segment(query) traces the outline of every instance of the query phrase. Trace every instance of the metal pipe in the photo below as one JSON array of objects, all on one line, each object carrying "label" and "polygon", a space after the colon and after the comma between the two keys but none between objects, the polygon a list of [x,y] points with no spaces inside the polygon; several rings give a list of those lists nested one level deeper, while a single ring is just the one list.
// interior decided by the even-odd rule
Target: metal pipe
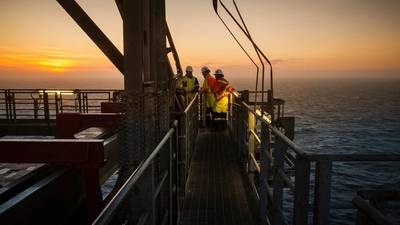
[{"label": "metal pipe", "polygon": [[[263,95],[264,89],[264,82],[265,66],[263,61],[260,56],[260,54],[255,45],[253,43],[253,48],[254,48],[258,58],[262,66],[262,104],[264,104],[264,93]],[[237,12],[244,27],[247,32],[248,36],[252,38],[250,33],[245,22],[239,9],[237,5],[235,0],[233,0],[234,5]],[[257,101],[258,82],[258,73],[257,76],[256,85],[256,89],[255,102],[254,109],[256,109]],[[262,110],[262,107],[261,108]]]},{"label": "metal pipe", "polygon": [[[250,55],[247,51],[239,41],[235,35],[233,33],[226,23],[219,14],[216,8],[215,4],[214,3],[214,8],[217,15],[223,24],[230,34],[246,55],[255,66],[256,68],[256,90],[257,90],[259,75],[259,66],[257,64]],[[264,72],[264,69],[263,70]],[[256,98],[257,100],[257,97]]]},{"label": "metal pipe", "polygon": [[277,171],[280,176],[285,182],[289,187],[292,192],[294,192],[295,187],[293,182],[285,173],[282,169],[283,168],[278,168]]},{"label": "metal pipe", "polygon": [[249,34],[246,31],[239,23],[235,17],[233,15],[223,3],[221,0],[217,0],[213,0],[214,9],[217,15],[218,13],[217,7],[218,5],[218,1],[219,1],[222,6],[236,24],[242,31],[253,45],[259,52],[270,66],[270,71],[271,87],[272,97],[273,95],[273,72],[272,65],[270,61],[253,40]]},{"label": "metal pipe", "polygon": [[[198,97],[199,95],[197,92],[195,96],[189,104],[184,111],[185,114],[187,114],[194,104],[194,103]],[[196,106],[197,108],[197,105]]]},{"label": "metal pipe", "polygon": [[260,166],[259,166],[257,161],[252,153],[249,154],[252,161],[254,165],[256,170],[258,171],[256,172],[260,172]]},{"label": "metal pipe", "polygon": [[248,131],[255,137],[256,140],[260,145],[261,141],[261,140],[255,132],[255,131],[251,129],[251,130]]}]

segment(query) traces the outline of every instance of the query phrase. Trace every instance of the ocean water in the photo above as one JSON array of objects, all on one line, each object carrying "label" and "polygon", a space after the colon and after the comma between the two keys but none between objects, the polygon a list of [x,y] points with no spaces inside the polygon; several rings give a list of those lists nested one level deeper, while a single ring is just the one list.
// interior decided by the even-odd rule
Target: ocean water
[{"label": "ocean water", "polygon": [[[304,147],[307,152],[316,153],[327,153],[340,154],[361,153],[365,154],[380,153],[389,153],[400,154],[400,79],[390,79],[307,79],[303,80],[297,79],[277,80],[275,87],[275,97],[285,99],[285,116],[295,116],[295,142]],[[332,188],[331,197],[331,224],[353,224],[356,215],[350,201],[355,195],[356,190],[363,189],[388,187],[393,188],[400,188],[400,162],[338,162],[333,164]],[[292,209],[290,202],[293,196],[289,192],[285,192],[286,196],[285,209],[290,213]],[[391,215],[400,225],[400,210],[391,210]]]}]

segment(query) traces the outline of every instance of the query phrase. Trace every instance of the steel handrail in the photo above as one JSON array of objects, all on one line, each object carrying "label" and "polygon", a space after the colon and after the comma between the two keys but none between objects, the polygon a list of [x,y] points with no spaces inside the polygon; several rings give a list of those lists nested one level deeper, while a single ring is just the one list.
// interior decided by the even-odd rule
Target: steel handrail
[{"label": "steel handrail", "polygon": [[[255,171],[259,171],[259,178],[250,177],[256,186],[258,178],[259,190],[255,186],[256,193],[260,201],[260,209],[265,216],[269,213],[268,208],[272,207],[278,214],[283,206],[283,187],[289,187],[290,192],[294,194],[293,205],[294,209],[293,218],[294,224],[308,224],[309,215],[309,211],[313,209],[313,224],[329,224],[330,206],[331,199],[333,168],[333,162],[361,162],[371,161],[400,162],[400,154],[393,153],[379,154],[324,154],[308,152],[286,136],[275,124],[268,113],[258,110],[254,110],[244,101],[245,99],[238,98],[233,103],[235,108],[233,116],[235,123],[231,125],[235,133],[239,150],[241,155],[245,161],[243,165],[247,167],[254,164]],[[260,157],[256,160],[253,153],[257,146],[246,143],[247,138],[246,134],[256,136],[251,124],[250,114],[253,114],[257,121],[261,122],[262,127],[261,134],[261,142]],[[294,181],[292,175],[286,174],[285,169],[285,158],[288,153],[292,154],[295,168]],[[284,216],[282,215],[273,217],[268,215],[269,219],[273,218],[276,224],[284,224]],[[273,180],[273,186],[272,190],[268,181],[271,177]],[[314,203],[310,203],[310,195],[314,196]],[[310,185],[311,179],[315,179],[315,186]],[[268,219],[262,216],[261,219],[265,224]],[[243,129],[249,129],[249,132],[238,132]],[[315,161],[315,170],[312,169],[312,165]],[[257,169],[256,163],[258,163],[260,170]],[[310,192],[313,188],[314,192]]]},{"label": "steel handrail", "polygon": [[196,94],[192,100],[188,105],[184,111],[185,114],[187,114],[192,107],[194,103],[196,100],[197,97],[198,99],[199,93],[196,93]]},{"label": "steel handrail", "polygon": [[[10,120],[27,119],[45,120],[54,119],[56,113],[63,112],[99,112],[101,107],[99,102],[105,101],[107,102],[111,101],[115,92],[120,92],[123,90],[111,89],[0,89],[0,112],[2,119]],[[49,114],[49,118],[45,117],[45,114]],[[94,102],[99,105],[93,105]],[[31,105],[34,107],[27,107]]]},{"label": "steel handrail", "polygon": [[168,141],[176,131],[177,124],[179,123],[175,120],[173,123],[173,127],[169,130],[160,142],[149,156],[144,160],[140,164],[122,186],[112,199],[102,211],[93,223],[97,225],[104,225],[109,223],[118,208],[128,196],[131,190],[155,158],[160,152]]},{"label": "steel handrail", "polygon": [[254,111],[249,105],[244,102],[241,103],[247,108],[248,112],[249,111],[255,115],[259,120],[267,124],[268,128],[276,135],[280,138],[296,153],[300,156],[302,156],[306,157],[307,154],[306,154],[304,150],[280,131],[277,127],[273,125],[269,122],[262,116]]}]

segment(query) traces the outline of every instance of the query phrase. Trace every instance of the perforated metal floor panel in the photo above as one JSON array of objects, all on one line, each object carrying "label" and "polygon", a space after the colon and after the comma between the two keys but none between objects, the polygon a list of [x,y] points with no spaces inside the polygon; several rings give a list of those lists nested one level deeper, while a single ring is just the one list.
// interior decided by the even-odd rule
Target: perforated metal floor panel
[{"label": "perforated metal floor panel", "polygon": [[205,225],[240,224],[247,225],[258,224],[257,211],[249,197],[250,189],[244,181],[245,178],[241,174],[237,158],[237,154],[228,131],[220,132],[212,132],[207,131],[200,132],[196,145],[196,151],[192,163],[188,183],[187,192],[181,217],[181,225]]}]

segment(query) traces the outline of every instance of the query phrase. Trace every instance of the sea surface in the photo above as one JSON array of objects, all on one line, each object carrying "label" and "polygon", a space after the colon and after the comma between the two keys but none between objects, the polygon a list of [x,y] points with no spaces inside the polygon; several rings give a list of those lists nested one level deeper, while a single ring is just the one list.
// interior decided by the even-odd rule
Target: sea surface
[{"label": "sea surface", "polygon": [[[389,153],[400,154],[400,79],[331,79],[297,79],[277,80],[275,87],[275,97],[286,100],[285,109],[285,116],[295,116],[295,141],[308,152],[313,153],[346,154],[356,153],[369,154]],[[390,188],[400,188],[400,162],[364,162],[360,163],[352,162],[338,162],[333,164],[333,169],[331,203],[331,224],[354,224],[355,212],[352,208],[351,201],[357,189]],[[285,190],[286,198],[284,207],[288,213],[287,218],[289,219],[292,208],[291,202],[293,196]],[[392,217],[397,217],[398,224],[400,224],[400,209],[390,211]],[[391,205],[396,208],[398,205]]]}]

